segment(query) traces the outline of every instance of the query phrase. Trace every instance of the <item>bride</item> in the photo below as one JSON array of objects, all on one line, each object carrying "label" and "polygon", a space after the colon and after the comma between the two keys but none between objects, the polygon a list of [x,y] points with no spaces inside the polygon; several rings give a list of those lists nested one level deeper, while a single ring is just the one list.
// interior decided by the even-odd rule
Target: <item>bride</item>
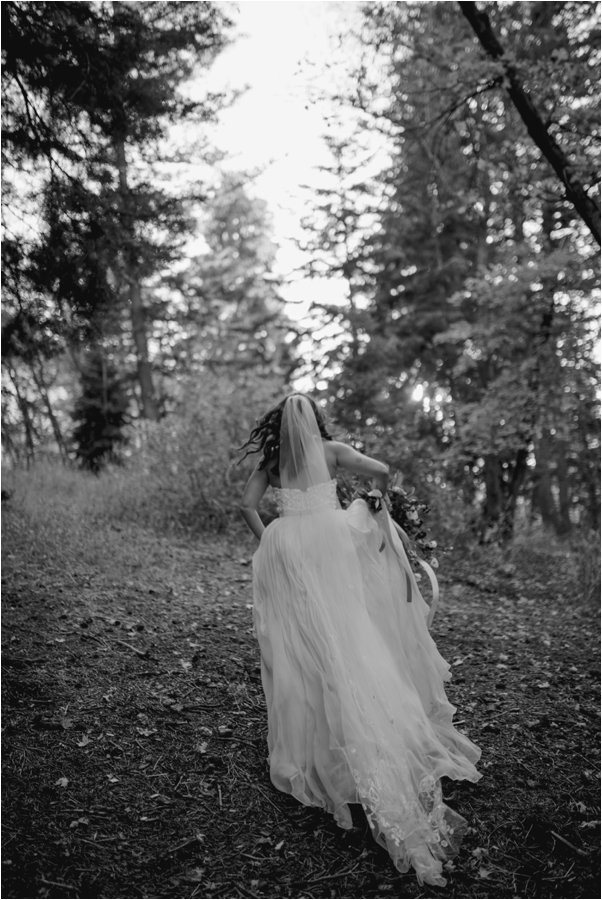
[{"label": "bride", "polygon": [[[443,803],[440,778],[478,780],[479,748],[451,724],[454,708],[447,700],[443,685],[450,673],[426,627],[428,607],[420,594],[402,544],[384,506],[374,515],[364,500],[356,500],[343,511],[337,499],[335,475],[341,469],[371,479],[374,489],[385,494],[389,467],[330,437],[320,412],[311,398],[296,392],[264,415],[243,446],[262,455],[246,486],[240,509],[260,544],[253,558],[254,621],[261,652],[262,681],[267,704],[270,777],[274,785],[306,805],[324,808],[345,830],[353,827],[349,804],[361,803],[376,841],[386,848],[399,872],[413,867],[419,882],[443,886],[442,864],[456,854],[467,822]],[[274,489],[280,516],[265,528],[257,510],[267,487]]]}]

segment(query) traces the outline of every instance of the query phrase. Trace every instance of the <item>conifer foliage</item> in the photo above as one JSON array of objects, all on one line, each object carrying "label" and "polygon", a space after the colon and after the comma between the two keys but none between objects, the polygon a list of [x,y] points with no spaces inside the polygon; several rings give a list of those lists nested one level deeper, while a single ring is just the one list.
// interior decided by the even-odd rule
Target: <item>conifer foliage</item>
[{"label": "conifer foliage", "polygon": [[[6,177],[3,216],[10,257],[20,256],[4,299],[9,318],[23,312],[39,320],[63,342],[63,350],[78,374],[88,367],[86,353],[102,347],[102,357],[124,376],[133,375],[138,389],[129,395],[140,416],[156,420],[162,411],[152,344],[160,307],[152,303],[150,281],[177,258],[193,226],[184,181],[180,193],[160,178],[159,165],[171,160],[174,174],[178,165],[167,149],[166,137],[172,121],[203,123],[213,118],[223,102],[223,96],[207,94],[202,100],[189,100],[181,87],[194,70],[207,68],[225,45],[230,21],[216,4],[176,2],[29,3],[16,1],[3,4],[3,143]],[[196,142],[199,153],[206,150],[207,142],[201,132]],[[30,379],[21,392],[25,398],[36,390]]]},{"label": "conifer foliage", "polygon": [[[568,176],[595,205],[599,202],[599,21],[591,3],[530,3],[478,4],[504,47],[503,59],[487,54],[461,11],[476,4],[367,4],[360,46],[367,64],[359,65],[350,99],[364,128],[355,144],[386,145],[390,159],[378,177],[362,184],[362,168],[341,173],[340,190],[351,210],[344,219],[352,234],[342,227],[339,207],[331,201],[309,224],[324,273],[352,272],[350,303],[330,311],[335,321],[353,323],[353,340],[340,341],[331,355],[328,394],[342,423],[388,449],[391,462],[421,481],[456,487],[478,510],[474,527],[482,538],[510,538],[519,506],[564,534],[576,523],[598,526],[600,513],[599,477],[586,460],[599,445],[599,427],[592,426],[597,386],[595,351],[598,330],[595,313],[599,275],[598,248],[592,237],[591,221],[544,157],[514,101],[518,80],[570,170]],[[340,257],[332,261],[333,241]]]},{"label": "conifer foliage", "polygon": [[81,372],[81,394],[76,403],[73,415],[75,426],[73,430],[73,439],[76,455],[82,467],[97,474],[105,464],[119,462],[119,450],[127,442],[124,429],[128,422],[128,412],[129,400],[125,387],[114,366],[105,358],[100,348],[94,348],[88,354]]}]

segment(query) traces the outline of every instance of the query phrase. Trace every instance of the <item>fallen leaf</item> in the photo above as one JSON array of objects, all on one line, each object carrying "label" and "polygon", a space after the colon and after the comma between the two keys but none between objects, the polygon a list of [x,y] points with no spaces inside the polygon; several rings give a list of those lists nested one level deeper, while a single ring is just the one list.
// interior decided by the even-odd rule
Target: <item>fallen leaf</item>
[{"label": "fallen leaf", "polygon": [[183,881],[191,883],[196,883],[201,882],[204,878],[205,870],[199,867],[195,867],[188,870],[183,877]]}]

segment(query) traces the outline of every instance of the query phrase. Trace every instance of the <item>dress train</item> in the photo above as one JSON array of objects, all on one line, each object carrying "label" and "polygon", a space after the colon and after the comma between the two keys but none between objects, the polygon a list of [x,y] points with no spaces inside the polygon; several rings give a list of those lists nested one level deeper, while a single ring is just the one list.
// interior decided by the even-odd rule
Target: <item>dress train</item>
[{"label": "dress train", "polygon": [[442,802],[440,778],[475,781],[481,778],[475,767],[481,750],[451,724],[455,709],[447,700],[443,685],[450,678],[449,667],[439,653],[426,625],[428,607],[421,595],[400,539],[380,516],[375,518],[361,499],[342,511],[337,500],[334,480],[305,490],[275,490],[282,516],[267,527],[254,557],[254,621],[261,652],[262,680],[267,703],[270,774],[273,784],[306,805],[320,807],[331,813],[342,828],[352,827],[349,803],[362,803],[375,840],[386,848],[399,872],[414,868],[419,882],[443,886],[442,864],[457,853],[467,822]]}]

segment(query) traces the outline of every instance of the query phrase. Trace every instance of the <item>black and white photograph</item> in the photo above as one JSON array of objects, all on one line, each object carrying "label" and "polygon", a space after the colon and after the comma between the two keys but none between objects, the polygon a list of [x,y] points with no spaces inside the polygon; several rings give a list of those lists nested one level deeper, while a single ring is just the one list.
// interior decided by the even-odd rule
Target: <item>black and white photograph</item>
[{"label": "black and white photograph", "polygon": [[2,897],[27,900],[97,898],[309,898],[588,899],[600,897],[600,118],[600,3],[589,0],[243,0],[236,2],[161,0],[2,0],[2,630]]}]

